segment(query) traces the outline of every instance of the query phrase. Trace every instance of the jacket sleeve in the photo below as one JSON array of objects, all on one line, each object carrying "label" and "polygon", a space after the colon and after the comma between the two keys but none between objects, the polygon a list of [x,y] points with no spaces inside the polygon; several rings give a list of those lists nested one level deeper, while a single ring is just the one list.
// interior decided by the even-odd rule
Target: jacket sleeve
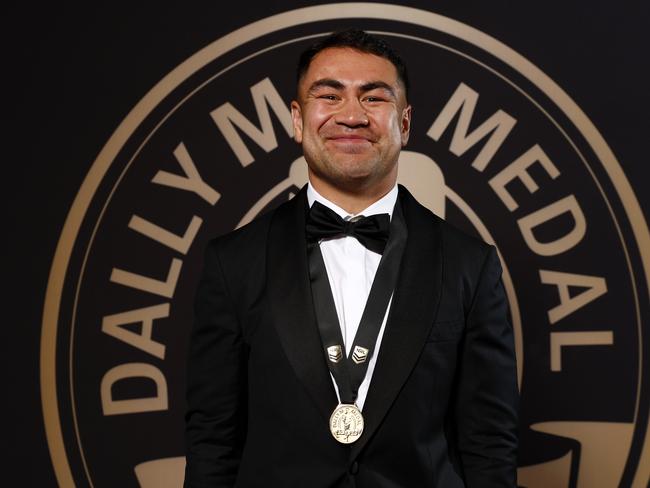
[{"label": "jacket sleeve", "polygon": [[230,295],[219,257],[218,239],[209,244],[206,251],[203,271],[195,299],[195,319],[191,335],[188,359],[186,428],[186,453],[185,488],[234,487],[240,461],[246,426],[246,380],[247,348],[243,340],[234,302]]},{"label": "jacket sleeve", "polygon": [[461,467],[467,488],[516,487],[518,400],[516,361],[512,327],[510,323],[507,302],[501,278],[501,268],[495,248],[491,246],[487,251],[467,317],[465,335],[461,346],[455,415]]}]

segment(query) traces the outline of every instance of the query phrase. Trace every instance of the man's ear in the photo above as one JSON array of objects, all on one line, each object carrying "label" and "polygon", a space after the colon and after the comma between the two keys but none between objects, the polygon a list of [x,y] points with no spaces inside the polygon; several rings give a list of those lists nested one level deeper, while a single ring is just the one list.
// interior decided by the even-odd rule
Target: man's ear
[{"label": "man's ear", "polygon": [[298,144],[302,143],[303,127],[302,117],[302,113],[301,108],[298,102],[294,100],[291,103],[291,114],[294,133],[294,139]]},{"label": "man's ear", "polygon": [[402,147],[406,146],[407,142],[408,142],[410,133],[411,121],[412,108],[409,104],[402,110],[401,123],[401,137]]}]

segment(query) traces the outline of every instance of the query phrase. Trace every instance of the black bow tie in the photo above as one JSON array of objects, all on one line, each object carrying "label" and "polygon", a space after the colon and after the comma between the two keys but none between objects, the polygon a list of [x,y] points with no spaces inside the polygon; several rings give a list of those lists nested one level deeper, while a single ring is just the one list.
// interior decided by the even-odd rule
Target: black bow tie
[{"label": "black bow tie", "polygon": [[354,237],[363,245],[371,251],[381,254],[385,248],[389,235],[390,218],[388,214],[378,214],[366,217],[355,217],[348,221],[344,220],[334,211],[316,201],[312,206],[307,216],[306,233],[308,242],[313,243],[325,238],[339,237],[344,235]]}]

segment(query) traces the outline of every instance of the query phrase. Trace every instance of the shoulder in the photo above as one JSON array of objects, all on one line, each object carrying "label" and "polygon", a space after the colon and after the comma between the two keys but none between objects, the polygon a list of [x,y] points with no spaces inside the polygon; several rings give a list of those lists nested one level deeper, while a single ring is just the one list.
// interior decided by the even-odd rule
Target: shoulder
[{"label": "shoulder", "polygon": [[451,224],[445,221],[441,221],[440,227],[446,253],[458,254],[466,257],[473,256],[483,258],[495,247],[477,237],[470,235]]},{"label": "shoulder", "polygon": [[[226,273],[233,272],[236,279],[245,278],[244,274],[257,273],[263,273],[270,241],[278,238],[277,228],[280,228],[282,232],[286,231],[290,233],[295,226],[299,225],[301,215],[304,221],[304,212],[299,211],[306,202],[304,187],[294,198],[281,204],[256,218],[249,223],[239,228],[210,240],[207,245],[205,259],[206,264],[215,259]],[[274,234],[273,229],[277,230]]]},{"label": "shoulder", "polygon": [[208,252],[214,252],[227,257],[232,257],[256,252],[260,247],[265,245],[266,239],[275,209],[257,218],[245,225],[222,235],[212,238],[208,243],[207,248]]},{"label": "shoulder", "polygon": [[205,248],[202,269],[202,281],[210,282],[218,280],[227,291],[231,299],[237,304],[245,303],[246,297],[255,296],[263,285],[266,272],[266,247],[267,237],[273,212],[272,211],[235,230],[211,239]]},{"label": "shoulder", "polygon": [[418,238],[431,239],[436,246],[440,246],[447,268],[455,264],[462,269],[480,269],[489,258],[491,254],[497,254],[494,246],[485,242],[479,238],[469,234],[444,220],[422,205],[403,187],[400,187],[400,200],[409,228],[409,236],[414,235]]},{"label": "shoulder", "polygon": [[408,190],[404,187],[400,185],[400,200],[407,222],[412,226],[419,228],[425,227],[427,231],[436,235],[442,238],[446,247],[452,247],[461,249],[466,252],[477,252],[482,255],[492,246],[482,240],[463,231],[446,221],[418,202]]},{"label": "shoulder", "polygon": [[298,193],[295,197],[264,213],[245,225],[230,232],[214,238],[209,242],[208,247],[224,253],[247,254],[259,251],[267,246],[272,226],[278,227],[278,222],[282,222],[279,227],[296,226],[301,222],[297,217],[304,219],[304,212],[300,211],[306,204],[306,185]]}]

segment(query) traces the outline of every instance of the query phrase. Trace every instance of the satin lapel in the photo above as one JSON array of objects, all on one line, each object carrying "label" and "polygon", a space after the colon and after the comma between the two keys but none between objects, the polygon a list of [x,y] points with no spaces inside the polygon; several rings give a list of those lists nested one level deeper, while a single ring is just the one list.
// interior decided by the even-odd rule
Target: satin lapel
[{"label": "satin lapel", "polygon": [[399,196],[407,227],[408,235],[397,285],[393,295],[393,299],[376,366],[363,410],[365,425],[363,434],[359,440],[352,445],[351,457],[356,457],[379,426],[415,365],[422,350],[436,314],[440,296],[442,275],[442,252],[438,225],[433,222],[429,213],[415,201],[408,191],[401,187]]},{"label": "satin lapel", "polygon": [[305,214],[307,206],[306,192],[304,188],[291,201],[277,209],[271,224],[267,252],[267,284],[272,313],[272,318],[285,353],[297,376],[314,399],[326,423],[337,404],[337,398],[325,360],[315,317],[308,271],[305,231]]}]

